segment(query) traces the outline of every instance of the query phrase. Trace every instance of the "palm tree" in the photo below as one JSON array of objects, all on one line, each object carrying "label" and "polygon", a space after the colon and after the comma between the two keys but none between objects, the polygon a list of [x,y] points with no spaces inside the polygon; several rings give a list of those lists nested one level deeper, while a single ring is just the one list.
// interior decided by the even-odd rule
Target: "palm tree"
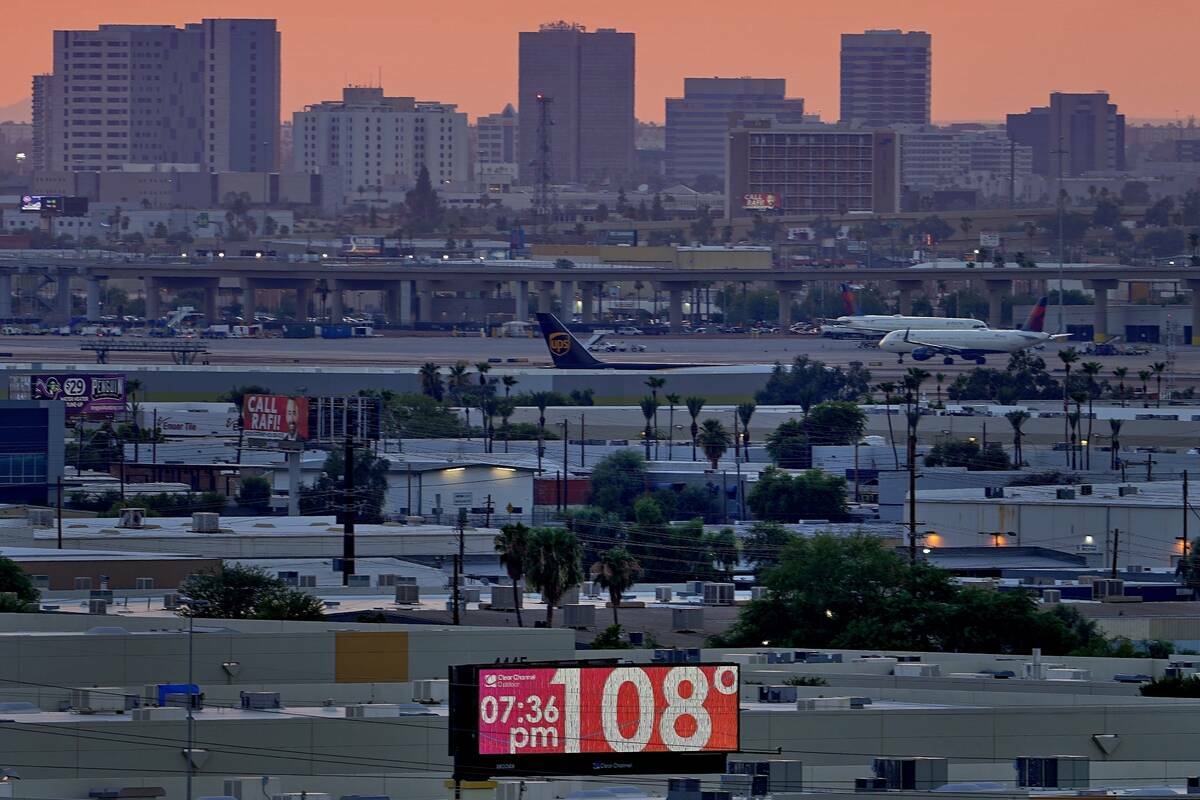
[{"label": "palm tree", "polygon": [[542,593],[547,605],[546,626],[553,627],[553,610],[570,587],[581,582],[583,578],[581,564],[581,547],[575,534],[563,528],[539,528],[533,532],[528,550],[529,558],[526,568],[526,574],[531,585]]},{"label": "palm tree", "polygon": [[537,449],[538,457],[538,469],[540,474],[542,468],[541,463],[544,456],[545,448],[545,427],[546,423],[545,414],[546,410],[552,399],[550,393],[546,391],[533,392],[530,399],[538,409],[539,413],[538,426],[538,445]]},{"label": "palm tree", "polygon": [[887,409],[886,417],[889,430],[889,440],[893,449],[894,463],[894,468],[899,470],[898,452],[894,437],[894,432],[891,414],[891,405],[896,386],[895,382],[881,382],[876,388],[884,394],[884,402]]},{"label": "palm tree", "polygon": [[1009,422],[1013,429],[1014,461],[1018,469],[1023,465],[1022,438],[1022,426],[1031,416],[1026,410],[1013,410],[1004,415]]},{"label": "palm tree", "polygon": [[504,395],[506,399],[509,398],[511,390],[519,383],[518,379],[514,376],[510,375],[506,375],[501,378],[501,382],[504,388]]},{"label": "palm tree", "polygon": [[494,393],[494,387],[493,382],[488,379],[487,374],[491,369],[491,364],[488,362],[476,362],[475,367],[479,374],[479,383],[481,394],[486,395]]},{"label": "palm tree", "polygon": [[514,413],[516,405],[514,401],[507,398],[497,401],[497,415],[502,419],[502,428],[504,432],[504,453],[509,452],[509,443],[511,436],[509,425],[510,416]]},{"label": "palm tree", "polygon": [[465,417],[465,421],[468,432],[468,439],[470,435],[469,408],[463,401],[463,392],[469,382],[469,368],[467,362],[459,361],[449,368],[447,383],[448,393],[453,404],[463,407]]},{"label": "palm tree", "polygon": [[652,437],[656,437],[656,426],[652,426],[652,422],[656,416],[658,405],[657,401],[651,397],[643,397],[639,404],[645,419],[644,437],[645,457],[649,461],[651,457],[650,449]]},{"label": "palm tree", "polygon": [[669,443],[668,452],[668,460],[673,460],[673,439],[674,423],[673,423],[675,408],[681,401],[681,396],[675,392],[664,395],[669,407],[669,424],[668,439]]},{"label": "palm tree", "polygon": [[1082,417],[1082,405],[1088,396],[1083,392],[1074,392],[1071,396],[1071,400],[1075,406],[1075,411],[1068,413],[1068,419],[1071,429],[1069,444],[1072,456],[1071,461],[1072,468],[1079,468],[1078,458],[1079,454],[1077,450],[1076,443],[1081,440],[1080,431],[1080,424]]},{"label": "palm tree", "polygon": [[913,367],[908,369],[903,377],[902,382],[906,407],[906,417],[908,429],[907,448],[907,456],[910,467],[915,462],[916,454],[916,433],[920,418],[920,387],[923,382],[930,377],[930,372],[919,368]]},{"label": "palm tree", "polygon": [[1128,367],[1120,367],[1113,370],[1113,375],[1119,380],[1118,397],[1121,407],[1125,407],[1125,397],[1126,391],[1125,384],[1125,380],[1128,374]]},{"label": "palm tree", "polygon": [[[652,376],[646,379],[645,384],[651,391],[651,396],[656,405],[656,409],[654,419],[654,426],[656,433],[658,428],[657,421],[657,415],[658,398],[657,393],[659,389],[664,387],[666,379]],[[655,443],[655,455],[657,459],[658,445],[656,438]]]},{"label": "palm tree", "polygon": [[742,424],[742,435],[744,444],[742,450],[744,464],[749,462],[749,454],[750,440],[749,423],[756,409],[756,404],[753,402],[748,402],[737,405],[736,410],[737,415]]},{"label": "palm tree", "polygon": [[638,560],[623,547],[617,546],[600,553],[599,559],[591,568],[592,579],[601,587],[608,590],[613,613],[614,625],[619,625],[618,611],[623,593],[634,585],[641,576],[642,568]]},{"label": "palm tree", "polygon": [[519,584],[524,576],[527,567],[531,530],[520,522],[503,526],[494,541],[494,548],[500,561],[513,585],[514,601],[518,626],[523,627],[521,612],[520,591]]},{"label": "palm tree", "polygon": [[484,396],[479,399],[480,413],[483,425],[485,452],[493,452],[494,422],[494,418],[497,414],[499,410],[499,400],[491,396]]},{"label": "palm tree", "polygon": [[1123,424],[1123,420],[1117,419],[1108,419],[1111,436],[1111,446],[1110,450],[1111,460],[1111,468],[1115,470],[1119,467],[1120,433]]},{"label": "palm tree", "polygon": [[697,453],[697,439],[699,428],[697,420],[702,410],[705,403],[705,399],[697,396],[689,396],[684,401],[691,419],[690,429],[692,445],[692,461],[696,461]]},{"label": "palm tree", "polygon": [[701,425],[697,438],[697,443],[704,452],[714,471],[718,468],[718,462],[728,449],[732,441],[732,437],[719,420],[713,419],[708,419]]},{"label": "palm tree", "polygon": [[1080,370],[1086,377],[1086,389],[1089,414],[1085,450],[1085,468],[1090,470],[1090,448],[1093,437],[1092,433],[1094,420],[1093,405],[1094,397],[1098,387],[1096,378],[1103,366],[1098,362],[1090,361],[1080,364]]},{"label": "palm tree", "polygon": [[1157,394],[1156,407],[1161,408],[1162,394],[1162,385],[1163,375],[1167,366],[1165,362],[1156,362],[1151,365],[1151,370],[1154,375],[1156,382],[1156,390]]},{"label": "palm tree", "polygon": [[427,362],[419,368],[419,376],[423,393],[438,401],[442,401],[444,394],[444,386],[438,365],[432,362]]},{"label": "palm tree", "polygon": [[[1079,353],[1072,347],[1059,351],[1057,355],[1064,365],[1065,375],[1063,383],[1063,388],[1064,438],[1069,440],[1070,436],[1069,421],[1066,416],[1068,409],[1068,399],[1071,367],[1079,359]],[[1067,462],[1071,463],[1071,450],[1069,449],[1067,455]]]},{"label": "palm tree", "polygon": [[939,407],[943,407],[942,400],[942,387],[946,376],[940,372],[934,374],[934,377],[936,382],[937,400],[937,404]]},{"label": "palm tree", "polygon": [[1148,397],[1148,383],[1152,374],[1150,370],[1141,370],[1137,373],[1142,385],[1143,399],[1143,408],[1149,408]]}]

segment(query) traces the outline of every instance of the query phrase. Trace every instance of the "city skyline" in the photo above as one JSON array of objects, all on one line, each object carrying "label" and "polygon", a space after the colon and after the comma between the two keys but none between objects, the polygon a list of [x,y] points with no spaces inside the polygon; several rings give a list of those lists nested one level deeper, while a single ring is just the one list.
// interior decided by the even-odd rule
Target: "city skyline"
[{"label": "city skyline", "polygon": [[[1200,110],[1200,92],[1185,81],[1162,81],[1162,75],[1187,75],[1188,32],[1200,18],[1200,10],[1185,2],[1159,2],[1153,15],[1119,2],[1038,4],[1023,1],[1000,8],[957,7],[929,0],[914,0],[901,11],[876,1],[845,8],[773,10],[770,25],[737,12],[620,2],[573,9],[568,18],[589,28],[615,27],[638,35],[636,113],[642,121],[663,122],[665,97],[680,96],[684,77],[725,76],[784,77],[791,95],[805,98],[807,109],[830,121],[839,118],[839,46],[841,33],[880,28],[929,31],[933,38],[933,120],[940,121],[975,119],[1001,121],[1006,113],[1027,108],[1052,91],[1108,91],[1132,120],[1184,118]],[[402,17],[381,0],[364,0],[358,14],[335,18],[315,3],[213,0],[201,10],[205,16],[277,17],[283,37],[283,119],[303,106],[338,97],[343,85],[382,85],[390,93],[457,104],[473,118],[498,111],[517,96],[517,33],[564,16],[561,6],[539,0],[518,0],[503,7],[472,7],[469,17]],[[115,0],[100,7],[71,2],[50,8],[18,6],[8,10],[0,39],[11,67],[0,75],[0,109],[26,101],[32,75],[51,69],[52,30],[110,23],[181,24],[197,12],[176,4],[154,4],[141,0]],[[440,57],[453,67],[430,69],[430,62]],[[1131,52],[1154,53],[1154,60],[1128,58]]]}]

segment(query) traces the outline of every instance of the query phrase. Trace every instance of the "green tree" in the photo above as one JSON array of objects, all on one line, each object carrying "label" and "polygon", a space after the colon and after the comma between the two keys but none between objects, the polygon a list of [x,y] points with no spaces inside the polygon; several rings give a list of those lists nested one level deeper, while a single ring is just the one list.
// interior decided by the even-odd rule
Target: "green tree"
[{"label": "green tree", "polygon": [[657,441],[657,429],[654,423],[659,405],[657,401],[651,397],[644,397],[639,401],[639,405],[643,414],[645,421],[643,436],[645,452],[645,457],[648,461],[651,457],[651,445],[652,441]]},{"label": "green tree", "polygon": [[0,556],[0,594],[14,594],[17,600],[26,603],[36,603],[40,596],[30,577],[18,563],[8,558]]},{"label": "green tree", "polygon": [[519,522],[502,526],[494,541],[494,548],[513,586],[515,611],[518,626],[523,628],[520,597],[521,590],[520,583],[524,577],[528,562],[532,532],[530,528]]},{"label": "green tree", "polygon": [[1008,457],[997,442],[989,442],[986,448],[981,448],[978,443],[972,440],[948,440],[936,444],[927,455],[924,462],[927,467],[964,467],[970,471],[985,471],[1008,470],[1012,466]]},{"label": "green tree", "polygon": [[[387,481],[388,461],[377,457],[367,449],[355,449],[354,454],[353,474],[354,486],[353,502],[356,512],[356,521],[364,523],[379,523],[383,521],[383,503],[388,487]],[[345,481],[345,459],[341,449],[335,449],[327,456],[322,472],[311,486],[302,486],[300,500],[301,513],[307,515],[337,513],[339,520],[343,517],[342,506]]]},{"label": "green tree", "polygon": [[1151,364],[1150,369],[1156,381],[1156,407],[1161,409],[1162,397],[1162,381],[1167,365],[1165,362],[1155,362]]},{"label": "green tree", "polygon": [[704,453],[714,471],[718,469],[718,462],[728,449],[732,441],[731,435],[720,421],[715,419],[704,420],[697,436],[697,443]]},{"label": "green tree", "polygon": [[856,403],[845,401],[825,401],[812,407],[804,419],[804,425],[809,433],[810,439],[814,444],[829,445],[851,445],[861,439],[866,423],[866,415]]},{"label": "green tree", "polygon": [[267,478],[260,476],[249,476],[241,480],[237,497],[238,503],[243,506],[263,511],[269,507],[272,490],[271,483]]},{"label": "green tree", "polygon": [[1128,375],[1128,367],[1119,367],[1113,369],[1113,376],[1118,379],[1117,399],[1119,400],[1121,407],[1125,407],[1126,391],[1125,380]]},{"label": "green tree", "polygon": [[1093,439],[1092,431],[1094,418],[1093,405],[1094,399],[1099,387],[1096,379],[1103,367],[1101,363],[1094,361],[1087,361],[1080,364],[1080,371],[1085,377],[1085,384],[1088,407],[1088,421],[1085,450],[1085,468],[1090,469],[1090,450]]},{"label": "green tree", "polygon": [[440,402],[444,398],[445,388],[440,372],[440,367],[432,362],[426,362],[418,369],[422,392],[433,399]]},{"label": "green tree", "polygon": [[[240,619],[252,618],[267,619],[313,619],[313,603],[293,596],[301,593],[286,586],[282,580],[260,567],[248,567],[235,564],[226,564],[221,567],[192,574],[179,585],[182,602],[179,615],[201,618]],[[318,609],[320,601],[313,597]]]},{"label": "green tree", "polygon": [[812,462],[811,449],[807,426],[801,420],[786,420],[777,426],[775,430],[768,434],[766,446],[767,453],[775,465],[787,469],[799,469],[811,467]]},{"label": "green tree", "polygon": [[1022,428],[1026,421],[1031,418],[1029,412],[1022,409],[1006,412],[1005,417],[1009,422],[1013,430],[1013,440],[1014,466],[1019,468],[1024,465],[1022,444],[1023,434]]},{"label": "green tree", "polygon": [[1148,186],[1145,182],[1139,181],[1127,181],[1122,187],[1120,195],[1120,202],[1125,205],[1149,205],[1151,202],[1151,197]]},{"label": "green tree", "polygon": [[406,193],[405,202],[409,226],[415,234],[427,234],[437,229],[442,221],[442,210],[438,196],[433,187],[428,169],[422,165],[414,188]]},{"label": "green tree", "polygon": [[696,217],[691,226],[690,230],[693,240],[702,245],[708,244],[715,234],[715,226],[711,215],[710,208],[706,205],[702,205],[697,208]]},{"label": "green tree", "polygon": [[[757,406],[754,402],[739,403],[735,408],[736,415],[742,426],[741,434],[742,438],[742,448],[743,462],[749,462],[749,451],[751,440],[749,425]],[[738,443],[735,441],[735,450]]]},{"label": "green tree", "polygon": [[845,478],[827,474],[819,470],[809,470],[794,476],[774,467],[770,467],[762,472],[747,497],[747,504],[755,518],[767,521],[794,522],[800,519],[819,519],[838,521],[845,519],[847,514],[846,483]]},{"label": "green tree", "polygon": [[633,555],[623,547],[617,546],[604,551],[597,562],[592,566],[591,573],[593,580],[601,587],[608,591],[613,614],[614,625],[620,625],[618,613],[623,593],[633,586],[642,574],[641,565]]},{"label": "green tree", "polygon": [[681,401],[680,395],[676,393],[669,393],[664,396],[669,408],[668,431],[668,460],[673,460],[674,419],[675,409]]},{"label": "green tree", "polygon": [[755,400],[761,405],[800,405],[806,414],[815,404],[829,400],[855,400],[867,393],[871,374],[860,366],[844,371],[839,367],[828,368],[823,362],[812,360],[802,355],[796,357],[788,368],[777,362],[765,387],[755,395]]},{"label": "green tree", "polygon": [[1143,408],[1149,408],[1148,384],[1152,374],[1151,370],[1143,369],[1138,372],[1138,377],[1142,385]]},{"label": "green tree", "polygon": [[635,500],[646,492],[647,480],[645,459],[636,451],[627,449],[615,451],[599,460],[592,469],[591,482],[591,503],[606,512],[627,518],[631,515]]},{"label": "green tree", "polygon": [[530,585],[542,593],[547,605],[546,622],[547,627],[553,627],[553,610],[569,588],[581,582],[583,578],[581,563],[581,546],[575,534],[562,527],[536,528],[531,537],[528,554],[529,560],[526,571]]},{"label": "green tree", "polygon": [[784,546],[795,537],[781,523],[765,520],[761,520],[754,523],[749,529],[743,543],[743,554],[747,561],[753,564],[760,570],[773,566],[778,563],[780,553]]}]

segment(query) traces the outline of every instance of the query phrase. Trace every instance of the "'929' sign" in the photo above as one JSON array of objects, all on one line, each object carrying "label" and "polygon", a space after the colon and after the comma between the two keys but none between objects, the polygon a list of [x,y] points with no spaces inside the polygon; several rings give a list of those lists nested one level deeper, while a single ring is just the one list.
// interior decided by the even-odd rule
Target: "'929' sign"
[{"label": "'929' sign", "polygon": [[682,666],[656,666],[485,668],[479,670],[479,751],[480,755],[686,753],[736,751],[739,739],[738,724],[739,678],[737,665],[690,665]]}]

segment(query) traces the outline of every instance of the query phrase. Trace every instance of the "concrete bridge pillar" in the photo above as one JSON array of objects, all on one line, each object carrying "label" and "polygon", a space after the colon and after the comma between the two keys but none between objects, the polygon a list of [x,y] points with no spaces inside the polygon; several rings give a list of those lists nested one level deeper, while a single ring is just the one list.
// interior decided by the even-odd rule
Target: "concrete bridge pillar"
[{"label": "concrete bridge pillar", "polygon": [[1187,286],[1192,292],[1192,319],[1191,317],[1192,331],[1191,344],[1195,346],[1200,346],[1200,279],[1196,280],[1186,280]]},{"label": "concrete bridge pillar", "polygon": [[333,324],[341,324],[345,315],[343,296],[343,288],[337,279],[329,279],[329,296],[330,322]]},{"label": "concrete bridge pillar", "polygon": [[8,273],[0,273],[0,319],[7,319],[13,317],[12,288],[12,276]]},{"label": "concrete bridge pillar", "polygon": [[[1110,289],[1116,289],[1120,282],[1116,279],[1096,279],[1085,281],[1085,286],[1094,290],[1094,302],[1093,341],[1098,343],[1106,341],[1108,337],[1108,293]],[[1193,326],[1193,331],[1197,330]]]},{"label": "concrete bridge pillar", "polygon": [[669,310],[669,331],[672,333],[681,333],[683,330],[683,293],[687,287],[680,285],[668,285],[669,302],[668,306]]},{"label": "concrete bridge pillar", "polygon": [[161,289],[156,279],[152,277],[143,277],[143,283],[145,298],[145,318],[149,326],[161,317]]},{"label": "concrete bridge pillar", "polygon": [[70,273],[64,270],[59,270],[56,281],[56,292],[54,302],[53,318],[56,323],[69,323],[72,309],[71,305]]},{"label": "concrete bridge pillar", "polygon": [[100,299],[101,301],[101,286],[99,277],[89,276],[87,280],[86,309],[86,317],[89,322],[94,322],[99,321],[101,314]]},{"label": "concrete bridge pillar", "polygon": [[428,323],[433,321],[433,292],[432,283],[427,281],[422,281],[417,284],[418,298],[414,322],[423,322]]},{"label": "concrete bridge pillar", "polygon": [[984,283],[988,297],[989,305],[987,324],[993,328],[1000,328],[1003,323],[1003,301],[1005,296],[1011,293],[1011,280],[985,280]]},{"label": "concrete bridge pillar", "polygon": [[514,320],[519,321],[523,321],[527,319],[529,314],[529,281],[518,280],[513,282],[514,310]]},{"label": "concrete bridge pillar", "polygon": [[297,284],[296,289],[296,306],[295,317],[298,322],[305,323],[308,321],[311,312],[316,285],[316,280],[306,280]]},{"label": "concrete bridge pillar", "polygon": [[897,284],[899,295],[899,314],[908,316],[912,314],[912,294],[914,290],[923,290],[923,282],[919,280],[899,280]]},{"label": "concrete bridge pillar", "polygon": [[209,325],[216,324],[219,320],[220,315],[219,310],[219,299],[220,283],[219,279],[214,279],[204,285],[204,291],[203,312]]},{"label": "concrete bridge pillar", "polygon": [[779,327],[788,328],[793,323],[792,312],[792,306],[795,294],[800,288],[800,283],[777,281],[775,285],[778,295],[778,309]]},{"label": "concrete bridge pillar", "polygon": [[560,303],[564,322],[570,323],[573,317],[574,311],[575,286],[574,281],[567,280],[559,281],[560,291]]},{"label": "concrete bridge pillar", "polygon": [[581,318],[582,324],[591,324],[595,322],[594,304],[593,306],[596,287],[595,283],[591,282],[580,282]]},{"label": "concrete bridge pillar", "polygon": [[553,313],[554,286],[554,282],[542,281],[537,283],[538,309],[538,313]]}]

